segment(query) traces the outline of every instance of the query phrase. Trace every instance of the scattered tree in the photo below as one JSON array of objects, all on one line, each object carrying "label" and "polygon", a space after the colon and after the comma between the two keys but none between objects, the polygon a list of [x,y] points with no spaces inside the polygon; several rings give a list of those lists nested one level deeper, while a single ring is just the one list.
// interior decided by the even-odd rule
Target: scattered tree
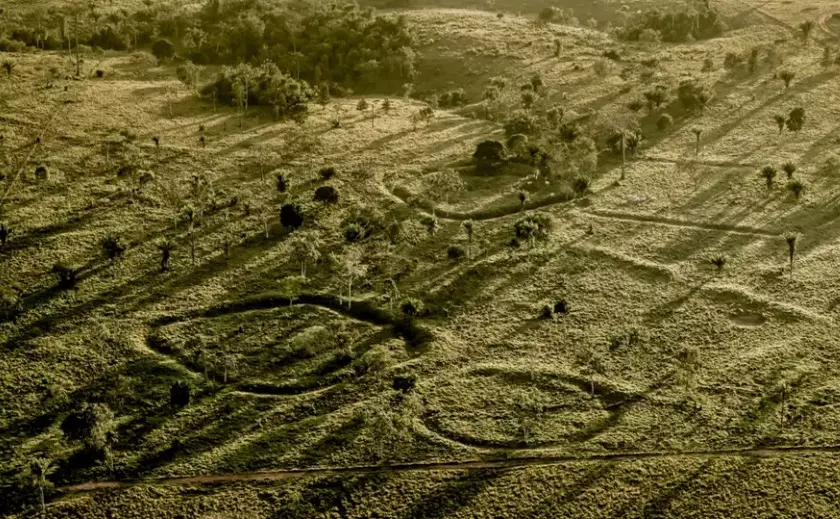
[{"label": "scattered tree", "polygon": [[406,323],[412,325],[415,319],[422,314],[424,307],[422,301],[414,298],[405,298],[400,305],[400,310]]},{"label": "scattered tree", "polygon": [[159,39],[152,44],[152,53],[159,61],[165,61],[174,57],[175,53],[175,48],[171,41],[167,39]]},{"label": "scattered tree", "polygon": [[793,275],[794,260],[797,250],[797,246],[801,236],[798,232],[786,232],[783,236],[788,248],[788,252],[790,268],[790,274],[791,280]]},{"label": "scattered tree", "polygon": [[339,197],[337,189],[332,186],[321,186],[316,189],[314,196],[314,200],[328,204],[334,204],[338,203]]},{"label": "scattered tree", "polygon": [[778,78],[783,81],[785,89],[789,88],[791,83],[796,76],[795,72],[788,70],[784,70],[778,73]]},{"label": "scattered tree", "polygon": [[792,179],[793,175],[797,171],[797,167],[794,163],[790,162],[785,162],[782,166],[782,170],[786,173],[788,180]]},{"label": "scattered tree", "polygon": [[790,181],[787,185],[787,189],[792,193],[798,202],[806,190],[806,184],[800,180],[796,179]]},{"label": "scattered tree", "polygon": [[772,189],[774,181],[777,175],[777,171],[775,167],[768,165],[761,169],[760,173],[761,177],[765,179],[766,185],[768,189]]},{"label": "scattered tree", "polygon": [[156,244],[157,248],[161,254],[161,259],[160,266],[161,272],[165,272],[169,270],[171,261],[171,254],[175,247],[173,242],[167,238],[161,238]]},{"label": "scattered tree", "polygon": [[299,205],[291,203],[281,206],[280,217],[281,224],[288,229],[295,230],[302,226],[304,222],[304,215],[302,209]]},{"label": "scattered tree", "polygon": [[301,268],[301,278],[306,279],[307,266],[316,262],[321,257],[320,250],[322,243],[317,234],[313,231],[304,231],[295,234],[292,239],[290,244],[294,255],[297,259]]},{"label": "scattered tree", "polygon": [[57,468],[50,459],[42,457],[36,457],[30,462],[24,475],[27,482],[38,490],[42,514],[46,518],[45,489],[52,487],[52,483],[48,478]]},{"label": "scattered tree", "polygon": [[780,136],[784,131],[787,121],[786,115],[781,114],[777,114],[773,116],[774,121],[778,127]]},{"label": "scattered tree", "polygon": [[367,266],[362,263],[362,252],[360,248],[356,246],[352,246],[347,248],[344,254],[340,256],[333,256],[333,260],[337,267],[340,275],[345,279],[347,286],[347,305],[350,309],[352,302],[352,290],[354,282],[367,274]]},{"label": "scattered tree", "polygon": [[468,260],[472,260],[472,247],[473,237],[475,229],[475,223],[471,220],[465,220],[462,225],[467,236],[468,245],[467,246],[467,256]]}]

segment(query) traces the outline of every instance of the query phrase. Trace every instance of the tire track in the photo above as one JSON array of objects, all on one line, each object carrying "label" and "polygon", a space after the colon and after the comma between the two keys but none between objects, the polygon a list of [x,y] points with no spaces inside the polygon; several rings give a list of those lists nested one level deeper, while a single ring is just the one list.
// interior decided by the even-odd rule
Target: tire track
[{"label": "tire track", "polygon": [[792,445],[786,446],[733,449],[678,451],[651,451],[602,453],[586,455],[555,455],[520,457],[509,457],[502,459],[487,458],[461,461],[383,465],[364,465],[344,467],[325,467],[317,468],[199,475],[89,482],[59,487],[60,491],[73,493],[132,487],[142,485],[194,485],[227,483],[231,482],[283,480],[309,477],[387,473],[500,470],[574,463],[614,463],[652,459],[709,458],[745,458],[756,459],[840,454],[840,445],[820,446],[808,446]]}]

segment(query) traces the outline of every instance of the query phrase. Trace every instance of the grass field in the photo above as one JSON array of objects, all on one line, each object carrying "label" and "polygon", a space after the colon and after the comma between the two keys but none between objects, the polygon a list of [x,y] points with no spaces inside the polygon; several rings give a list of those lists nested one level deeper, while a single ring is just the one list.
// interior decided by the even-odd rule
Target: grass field
[{"label": "grass field", "polygon": [[[359,97],[336,98],[326,107],[315,105],[305,123],[278,122],[254,109],[241,120],[232,107],[213,107],[175,79],[173,67],[149,65],[125,53],[107,52],[85,63],[86,72],[104,70],[103,78],[65,79],[68,57],[52,51],[1,55],[16,62],[15,73],[0,78],[2,217],[13,231],[0,253],[0,284],[21,294],[25,311],[14,321],[0,323],[0,480],[9,486],[32,458],[49,449],[57,463],[47,509],[56,517],[836,517],[840,371],[837,280],[840,67],[822,65],[823,47],[838,38],[829,2],[730,2],[723,9],[743,22],[718,38],[683,44],[617,42],[599,28],[535,24],[531,4],[491,4],[433,3],[401,12],[418,34],[420,57],[415,91],[421,95],[464,87],[468,106],[437,110],[428,122],[411,121],[425,103],[399,94],[402,85],[383,83],[367,102],[392,104],[373,119],[356,109]],[[545,82],[540,108],[557,103],[595,127],[628,118],[626,106],[656,83],[675,88],[685,76],[700,76],[715,94],[701,115],[679,116],[664,130],[640,112],[647,139],[627,163],[624,180],[620,158],[602,150],[588,195],[567,201],[561,182],[536,181],[531,167],[506,167],[497,175],[480,175],[468,164],[478,142],[505,138],[501,123],[483,118],[481,96],[490,77],[502,76],[515,86],[536,74]],[[62,438],[60,420],[84,400],[108,403],[117,422],[108,463],[75,463],[81,447]],[[281,198],[304,207],[307,229],[322,244],[297,300],[286,295],[283,281],[301,271],[291,233],[280,224],[276,208]],[[177,216],[197,174],[213,186],[212,201],[196,228],[195,265],[190,258],[190,233]],[[553,220],[552,232],[535,246],[508,247],[517,219],[537,211]],[[781,64],[764,64],[752,76],[723,68],[726,52],[746,53],[757,45],[772,47]],[[408,295],[425,302],[421,341],[400,333],[397,303]],[[346,245],[343,229],[361,215],[382,222],[394,235]],[[782,171],[769,189],[758,170],[792,161],[806,192],[795,198]],[[57,290],[50,269],[61,261],[79,270],[76,290]],[[779,131],[772,117],[802,106],[808,116],[802,131]],[[340,260],[354,248],[365,267],[349,295]],[[155,177],[140,189],[115,171],[126,162],[137,161]],[[103,259],[100,243],[111,232],[128,244],[122,259]],[[193,387],[191,404],[181,409],[170,406],[170,386],[179,380]],[[156,239],[165,235],[175,244],[170,271],[162,273]],[[593,71],[606,49],[620,50],[620,58],[604,76]],[[326,184],[339,190],[338,204],[314,202],[313,191]],[[798,42],[796,26],[805,19],[817,22],[811,44]],[[562,300],[569,311],[541,320],[541,308]],[[800,232],[793,262],[783,233]],[[774,75],[782,68],[796,73],[788,89]],[[470,252],[458,262],[446,256],[455,243]],[[407,376],[417,381],[405,394],[393,385]],[[443,174],[458,178],[456,189],[438,187]],[[277,172],[290,184],[283,196],[275,192]],[[337,176],[324,181],[318,170],[335,165]],[[49,180],[36,179],[37,165],[48,167]],[[708,260],[719,254],[727,261],[719,271]],[[126,129],[137,137],[126,144],[117,135]],[[433,211],[438,228],[426,230]]]}]

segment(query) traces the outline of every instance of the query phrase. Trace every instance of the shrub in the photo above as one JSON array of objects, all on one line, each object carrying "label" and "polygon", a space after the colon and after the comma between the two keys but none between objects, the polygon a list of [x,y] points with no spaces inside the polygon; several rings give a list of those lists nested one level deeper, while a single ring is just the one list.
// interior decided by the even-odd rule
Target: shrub
[{"label": "shrub", "polygon": [[175,408],[183,408],[190,404],[191,396],[191,389],[190,385],[182,381],[177,381],[170,386],[170,405]]},{"label": "shrub", "polygon": [[601,77],[605,77],[610,74],[612,69],[612,65],[609,60],[603,59],[598,59],[593,65],[593,70],[597,76]]},{"label": "shrub", "polygon": [[325,167],[319,170],[319,174],[322,180],[329,180],[336,176],[337,172],[335,167]]},{"label": "shrub", "polygon": [[113,261],[113,260],[122,256],[126,249],[121,237],[115,234],[108,234],[102,241],[101,245],[104,252],[108,259]]},{"label": "shrub", "polygon": [[13,290],[6,287],[0,288],[0,318],[7,321],[15,318],[23,309],[23,303],[18,293]]},{"label": "shrub", "polygon": [[728,260],[726,256],[722,254],[718,254],[713,256],[708,259],[709,263],[715,267],[718,272],[722,271]]},{"label": "shrub", "polygon": [[55,274],[58,279],[58,287],[62,289],[70,289],[76,287],[77,277],[77,272],[75,268],[63,263],[55,263],[52,268],[52,273]]},{"label": "shrub", "polygon": [[459,107],[467,104],[468,100],[464,88],[458,88],[460,89],[453,90],[440,95],[437,101],[439,107]]},{"label": "shrub", "polygon": [[619,53],[615,50],[611,49],[604,52],[603,52],[602,56],[605,58],[615,61],[620,61],[620,58],[621,60]]},{"label": "shrub", "polygon": [[520,239],[527,239],[532,246],[535,240],[547,238],[552,228],[552,221],[549,215],[541,213],[537,213],[521,217],[514,225],[515,236]]},{"label": "shrub", "polygon": [[564,315],[569,313],[569,307],[568,302],[564,299],[559,299],[554,305],[553,309],[555,314],[564,314]]},{"label": "shrub", "polygon": [[102,448],[106,444],[108,435],[113,428],[114,413],[104,404],[98,403],[86,403],[78,410],[69,414],[62,420],[60,427],[63,434],[68,440],[83,442],[87,447],[96,448]]},{"label": "shrub", "polygon": [[524,110],[517,110],[504,122],[504,127],[506,138],[516,134],[535,136],[539,134],[541,130],[541,124],[536,116]]},{"label": "shrub", "polygon": [[12,232],[12,228],[10,226],[7,222],[0,222],[0,247],[5,247],[8,241],[9,236]]},{"label": "shrub", "polygon": [[643,93],[649,110],[658,109],[668,100],[668,93],[666,87],[658,85],[654,88]]},{"label": "shrub", "polygon": [[458,245],[450,245],[447,250],[447,255],[449,259],[454,260],[459,260],[463,258],[466,254],[464,248]]},{"label": "shrub", "polygon": [[158,39],[152,46],[152,53],[157,59],[162,61],[170,59],[174,57],[175,53],[175,48],[171,41],[167,39]]},{"label": "shrub", "polygon": [[800,107],[796,107],[790,111],[786,124],[787,124],[787,128],[791,131],[800,131],[804,126],[805,121],[806,117],[804,108]]},{"label": "shrub", "polygon": [[304,213],[299,205],[289,203],[282,206],[280,213],[280,220],[282,225],[287,228],[294,230],[302,226],[304,222]]},{"label": "shrub", "polygon": [[540,318],[545,320],[549,320],[553,319],[553,313],[552,308],[550,305],[546,304],[544,305],[543,305],[540,311]]},{"label": "shrub", "polygon": [[314,195],[314,200],[320,202],[331,204],[337,203],[339,199],[339,195],[337,190],[332,186],[322,186],[317,188]]},{"label": "shrub", "polygon": [[283,174],[279,173],[276,176],[276,188],[277,192],[284,193],[287,191],[288,187],[286,180]]},{"label": "shrub", "polygon": [[405,298],[400,305],[400,310],[403,315],[405,321],[411,322],[423,313],[425,308],[423,302],[415,298]]},{"label": "shrub", "polygon": [[806,190],[806,184],[798,179],[797,180],[793,180],[788,183],[787,188],[794,196],[796,200],[799,200]]},{"label": "shrub", "polygon": [[572,188],[577,196],[583,196],[589,192],[591,187],[591,180],[587,177],[581,176],[577,176],[572,182]]},{"label": "shrub", "polygon": [[655,29],[647,28],[639,32],[637,39],[641,42],[646,43],[658,43],[662,41],[662,36],[661,32]]},{"label": "shrub", "polygon": [[706,87],[700,84],[695,80],[690,79],[688,80],[683,80],[680,84],[677,91],[679,101],[687,111],[695,111],[703,109],[711,99],[711,93]]},{"label": "shrub", "polygon": [[743,57],[738,53],[732,52],[728,52],[725,56],[723,64],[725,69],[730,70],[736,68],[744,63]]},{"label": "shrub", "polygon": [[665,130],[672,126],[673,122],[673,117],[668,114],[661,114],[657,120],[657,128],[661,131]]},{"label": "shrub", "polygon": [[399,391],[403,393],[408,393],[414,389],[416,385],[417,380],[417,376],[413,374],[407,375],[398,375],[393,378],[392,387],[394,390]]}]

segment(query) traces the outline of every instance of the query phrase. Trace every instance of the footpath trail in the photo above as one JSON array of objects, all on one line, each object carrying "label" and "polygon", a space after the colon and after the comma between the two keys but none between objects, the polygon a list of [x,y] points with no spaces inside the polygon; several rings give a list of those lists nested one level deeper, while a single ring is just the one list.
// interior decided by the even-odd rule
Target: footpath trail
[{"label": "footpath trail", "polygon": [[510,457],[503,459],[486,459],[433,463],[412,463],[388,465],[373,465],[233,473],[222,474],[89,482],[60,487],[63,492],[86,492],[143,485],[193,485],[249,481],[281,480],[313,476],[352,475],[382,473],[498,470],[574,463],[613,463],[628,461],[663,458],[775,458],[795,456],[808,456],[840,454],[840,445],[827,446],[785,446],[736,449],[681,451],[661,451],[595,454],[586,456],[576,456],[570,455],[550,456]]}]

